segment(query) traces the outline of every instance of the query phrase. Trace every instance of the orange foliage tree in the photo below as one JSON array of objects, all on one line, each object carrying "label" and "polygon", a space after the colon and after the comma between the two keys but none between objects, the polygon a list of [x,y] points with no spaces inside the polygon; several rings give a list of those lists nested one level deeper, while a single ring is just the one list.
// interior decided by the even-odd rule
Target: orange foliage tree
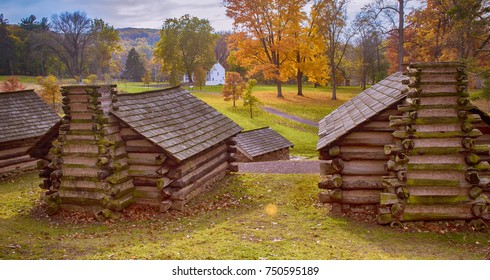
[{"label": "orange foliage tree", "polygon": [[227,72],[225,78],[225,83],[223,87],[222,95],[223,95],[225,101],[233,100],[233,107],[236,107],[236,100],[241,97],[245,89],[246,84],[240,74],[236,72]]},{"label": "orange foliage tree", "polygon": [[231,54],[242,65],[249,68],[249,75],[260,73],[267,79],[273,80],[277,84],[277,97],[283,97],[281,83],[285,81],[289,78],[290,74],[284,66],[294,57],[295,43],[295,34],[300,26],[300,23],[305,14],[301,12],[301,8],[306,4],[307,0],[259,0],[255,1],[243,0],[225,0],[226,15],[234,20],[234,26],[237,32],[229,38]]},{"label": "orange foliage tree", "polygon": [[16,77],[13,76],[8,78],[0,85],[0,90],[5,92],[9,92],[23,90],[26,88],[25,86],[21,84],[20,80]]}]

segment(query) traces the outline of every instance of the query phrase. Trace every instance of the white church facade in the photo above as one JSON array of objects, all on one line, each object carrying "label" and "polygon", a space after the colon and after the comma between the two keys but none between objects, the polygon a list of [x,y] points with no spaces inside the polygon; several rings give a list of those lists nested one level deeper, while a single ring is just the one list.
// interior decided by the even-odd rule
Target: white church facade
[{"label": "white church facade", "polygon": [[[221,85],[225,83],[225,77],[226,71],[223,66],[219,63],[217,63],[213,65],[213,67],[207,72],[206,76],[206,80],[205,85]],[[187,74],[183,76],[183,83],[185,83],[189,82],[189,80]]]}]

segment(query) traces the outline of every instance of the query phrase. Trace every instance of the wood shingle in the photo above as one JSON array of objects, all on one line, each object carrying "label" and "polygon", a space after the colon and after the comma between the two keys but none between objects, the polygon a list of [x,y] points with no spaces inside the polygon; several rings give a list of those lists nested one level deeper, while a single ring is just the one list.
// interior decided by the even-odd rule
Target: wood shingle
[{"label": "wood shingle", "polygon": [[275,131],[268,127],[257,129],[243,132],[237,135],[236,140],[239,148],[250,156],[254,157],[294,146],[291,142]]},{"label": "wood shingle", "polygon": [[61,118],[45,103],[41,99],[33,90],[24,90],[26,91],[21,91],[5,93],[0,93],[0,132],[0,143],[10,141],[41,136]]},{"label": "wood shingle", "polygon": [[180,87],[166,89],[153,91],[137,94],[129,94],[119,95],[117,104],[118,110],[112,113],[129,126],[153,143],[162,148],[178,161],[182,161],[194,156],[218,143],[231,137],[240,132],[242,128],[228,118]]},{"label": "wood shingle", "polygon": [[377,114],[386,109],[406,96],[407,86],[402,84],[402,81],[408,78],[399,72],[389,76],[383,80],[346,102],[328,115],[319,122],[319,140],[317,144],[317,151],[329,145],[359,125],[365,122]]}]

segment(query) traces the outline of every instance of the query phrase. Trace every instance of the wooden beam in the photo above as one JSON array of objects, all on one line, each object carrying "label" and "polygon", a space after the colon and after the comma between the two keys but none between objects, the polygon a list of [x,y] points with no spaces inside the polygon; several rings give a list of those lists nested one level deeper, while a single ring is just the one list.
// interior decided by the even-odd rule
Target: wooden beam
[{"label": "wooden beam", "polygon": [[192,171],[184,175],[180,178],[171,182],[170,186],[174,188],[182,188],[196,181],[205,176],[216,168],[226,163],[228,164],[227,160],[228,156],[225,152],[210,161],[196,168]]},{"label": "wooden beam", "polygon": [[229,162],[223,162],[211,170],[213,171],[208,172],[197,180],[190,184],[172,193],[172,195],[171,199],[174,200],[181,200],[181,201],[185,200],[186,196],[188,195],[199,188],[204,186],[204,184],[213,178],[226,171],[228,167]]}]

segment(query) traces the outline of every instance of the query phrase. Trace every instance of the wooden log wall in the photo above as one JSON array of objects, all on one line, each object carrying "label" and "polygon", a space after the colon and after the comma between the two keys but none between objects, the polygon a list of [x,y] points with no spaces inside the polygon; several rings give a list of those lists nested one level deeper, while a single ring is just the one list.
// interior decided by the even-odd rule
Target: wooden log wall
[{"label": "wooden log wall", "polygon": [[381,183],[385,190],[380,196],[380,209],[378,220],[380,224],[422,220],[446,220],[459,219],[470,220],[481,227],[487,226],[484,220],[488,218],[488,209],[489,201],[487,195],[489,178],[486,174],[490,169],[488,162],[481,160],[489,154],[489,145],[478,142],[482,132],[475,128],[481,120],[479,115],[469,113],[473,107],[469,104],[467,88],[467,75],[462,64],[457,63],[411,64],[408,70],[409,80],[405,81],[409,87],[409,92],[405,103],[397,108],[403,115],[390,117],[390,125],[396,129],[392,135],[397,139],[395,145],[387,145],[384,149],[385,153],[391,156],[386,166],[390,172],[389,176],[383,176]]},{"label": "wooden log wall", "polygon": [[158,206],[161,212],[171,209],[182,210],[185,203],[202,191],[214,180],[218,178],[230,169],[230,162],[236,161],[233,156],[236,143],[232,140],[220,143],[194,157],[179,163],[173,159],[160,148],[149,141],[129,127],[121,123],[121,137],[126,143],[126,149],[128,156],[129,170],[129,174],[133,179],[135,190],[134,194],[135,202],[139,204]]},{"label": "wooden log wall", "polygon": [[234,151],[236,151],[236,140],[231,139],[222,142],[191,158],[182,162],[169,172],[169,177],[174,180],[170,184],[171,191],[172,209],[181,210],[186,203],[191,199],[197,196],[217,180],[224,176],[227,170],[235,171],[233,166],[237,160]]},{"label": "wooden log wall", "polygon": [[36,160],[27,155],[27,151],[40,137],[36,137],[34,138],[22,139],[14,141],[10,141],[2,143],[0,143],[0,178],[5,177],[17,172],[30,169],[34,169],[36,166]]},{"label": "wooden log wall", "polygon": [[124,209],[133,203],[132,195],[134,187],[128,172],[127,156],[124,143],[119,133],[119,124],[116,118],[108,114],[114,100],[115,93],[111,87],[79,87],[75,86],[62,88],[62,105],[65,115],[59,128],[58,139],[53,142],[48,156],[38,162],[38,166],[41,170],[40,176],[45,178],[41,187],[47,189],[45,200],[48,205],[49,214],[55,214],[60,207],[95,212],[97,218],[102,219],[112,218],[118,215],[117,211]]},{"label": "wooden log wall", "polygon": [[320,163],[321,179],[318,185],[322,190],[319,195],[320,203],[332,203],[334,211],[346,211],[350,209],[367,205],[378,205],[380,193],[383,189],[381,182],[381,177],[389,174],[384,167],[389,158],[384,152],[384,146],[395,142],[391,134],[394,130],[389,124],[389,117],[398,113],[396,107],[387,109],[371,120],[359,127],[342,139],[338,140],[336,145],[320,151],[320,159],[325,160]]}]

